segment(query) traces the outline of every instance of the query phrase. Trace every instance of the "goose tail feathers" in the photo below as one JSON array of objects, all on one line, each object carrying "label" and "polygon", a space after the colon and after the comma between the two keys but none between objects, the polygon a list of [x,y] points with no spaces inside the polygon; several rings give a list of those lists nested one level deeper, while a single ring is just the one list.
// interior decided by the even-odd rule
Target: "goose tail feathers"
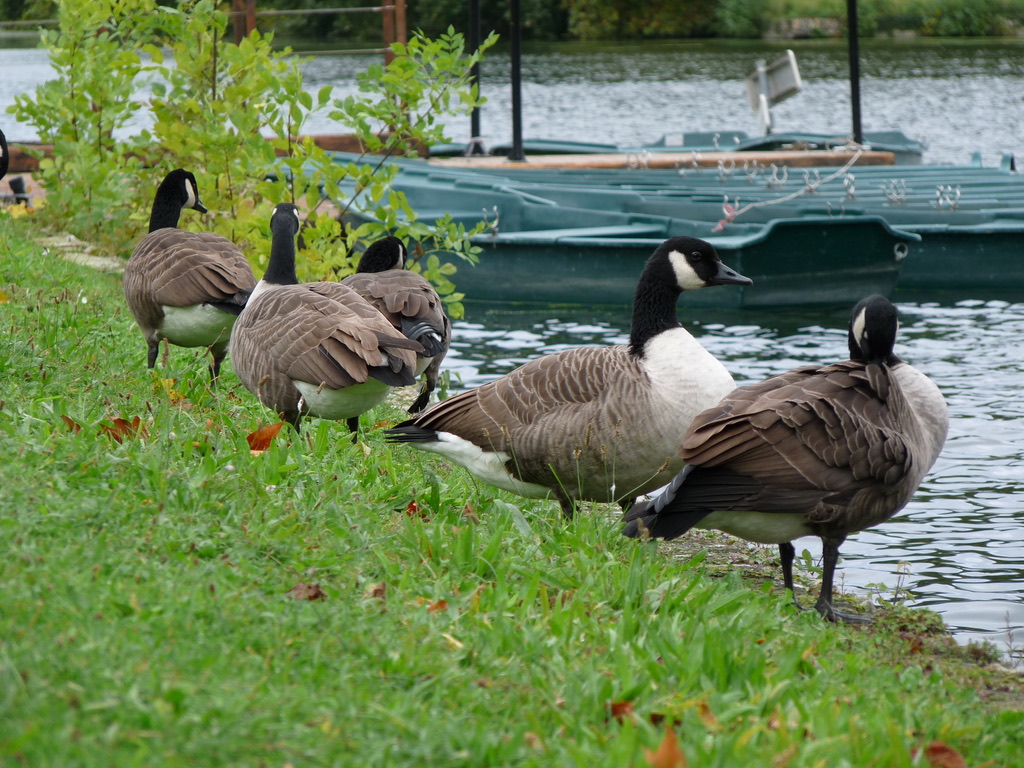
[{"label": "goose tail feathers", "polygon": [[396,443],[433,442],[438,441],[438,434],[436,430],[426,428],[416,425],[412,419],[401,423],[392,428],[385,430],[383,434],[387,442]]}]

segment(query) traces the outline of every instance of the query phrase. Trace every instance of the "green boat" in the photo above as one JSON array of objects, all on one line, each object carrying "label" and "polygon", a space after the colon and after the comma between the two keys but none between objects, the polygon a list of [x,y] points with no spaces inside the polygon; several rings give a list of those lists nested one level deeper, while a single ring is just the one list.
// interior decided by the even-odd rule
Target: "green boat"
[{"label": "green boat", "polygon": [[437,160],[402,160],[394,187],[404,192],[420,219],[432,220],[447,214],[469,227],[486,218],[494,226],[473,241],[485,250],[477,268],[461,265],[455,282],[468,300],[579,303],[628,303],[642,262],[666,237],[685,234],[704,238],[715,245],[724,261],[754,280],[754,286],[741,290],[697,292],[683,302],[746,307],[847,304],[875,291],[891,296],[898,290],[925,296],[952,292],[980,297],[1024,290],[1024,181],[1009,156],[998,166],[858,166],[845,168],[725,167],[698,170],[548,169],[517,167],[452,168]]}]

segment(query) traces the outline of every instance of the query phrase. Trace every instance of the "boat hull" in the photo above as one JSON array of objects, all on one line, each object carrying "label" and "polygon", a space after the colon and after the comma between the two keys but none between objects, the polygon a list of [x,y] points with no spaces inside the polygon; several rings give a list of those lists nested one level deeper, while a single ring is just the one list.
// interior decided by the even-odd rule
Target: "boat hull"
[{"label": "boat hull", "polygon": [[[683,303],[694,306],[741,307],[814,306],[854,303],[870,293],[892,294],[897,283],[903,258],[916,244],[913,236],[892,229],[878,218],[866,217],[860,219],[771,222],[759,236],[702,236],[714,245],[725,263],[753,280],[752,287],[721,287],[684,294]],[[561,304],[630,304],[638,276],[647,258],[667,236],[698,234],[690,231],[674,231],[658,237],[526,237],[483,236],[473,241],[483,249],[478,266],[461,265],[454,279],[459,291],[465,293],[467,301]]]}]

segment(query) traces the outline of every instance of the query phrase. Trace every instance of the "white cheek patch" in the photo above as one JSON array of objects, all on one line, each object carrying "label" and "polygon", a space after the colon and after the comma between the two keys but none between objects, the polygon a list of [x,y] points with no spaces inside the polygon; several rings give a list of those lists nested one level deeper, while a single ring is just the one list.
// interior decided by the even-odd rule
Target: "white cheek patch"
[{"label": "white cheek patch", "polygon": [[295,217],[297,222],[301,224],[301,221],[297,207],[293,209],[293,214]]},{"label": "white cheek patch", "polygon": [[696,290],[706,287],[706,282],[701,278],[697,274],[684,255],[677,251],[672,251],[669,255],[669,259],[674,271],[679,286],[684,290]]},{"label": "white cheek patch", "polygon": [[852,325],[853,336],[858,346],[863,350],[864,344],[866,340],[866,308],[861,310],[853,320]]},{"label": "white cheek patch", "polygon": [[198,194],[194,184],[189,180],[186,184],[187,199],[184,207],[193,209],[198,201]]}]

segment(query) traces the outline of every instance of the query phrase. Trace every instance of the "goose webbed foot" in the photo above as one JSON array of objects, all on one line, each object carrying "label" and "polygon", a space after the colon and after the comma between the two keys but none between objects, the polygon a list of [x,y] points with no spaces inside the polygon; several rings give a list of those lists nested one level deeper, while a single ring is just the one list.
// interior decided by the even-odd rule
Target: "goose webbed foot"
[{"label": "goose webbed foot", "polygon": [[[838,549],[840,542],[824,542],[823,555],[823,574],[822,589],[814,608],[823,619],[834,622],[855,623],[869,623],[873,620],[867,616],[839,611],[832,604],[834,572],[838,561]],[[779,544],[780,556],[785,587],[793,596],[793,603],[799,611],[807,610],[796,600],[792,569],[795,558],[795,547],[789,542]]]},{"label": "goose webbed foot", "polygon": [[820,596],[814,607],[822,618],[829,621],[856,624],[869,624],[874,620],[870,617],[865,615],[849,613],[838,610],[827,601]]}]

